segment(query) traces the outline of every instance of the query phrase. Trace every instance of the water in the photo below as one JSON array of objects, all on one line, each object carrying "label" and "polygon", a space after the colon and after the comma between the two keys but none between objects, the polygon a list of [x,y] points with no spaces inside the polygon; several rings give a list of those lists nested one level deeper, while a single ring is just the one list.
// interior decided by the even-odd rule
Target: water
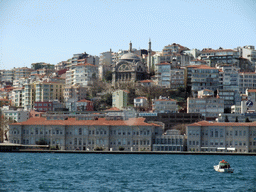
[{"label": "water", "polygon": [[[175,191],[256,191],[256,157],[248,156],[226,156],[196,155],[146,155],[124,154],[120,155],[106,154],[51,154],[29,153],[0,153],[0,191],[103,191]],[[221,173],[215,172],[213,168],[222,159],[228,160],[234,170],[234,174]]]}]

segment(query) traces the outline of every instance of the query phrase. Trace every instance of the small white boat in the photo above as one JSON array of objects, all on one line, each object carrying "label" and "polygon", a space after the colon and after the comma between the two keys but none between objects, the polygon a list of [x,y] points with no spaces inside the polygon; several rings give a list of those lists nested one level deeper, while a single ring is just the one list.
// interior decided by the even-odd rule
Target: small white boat
[{"label": "small white boat", "polygon": [[227,161],[223,160],[221,161],[220,161],[218,165],[214,166],[215,171],[219,172],[228,173],[233,173],[234,169],[230,168],[230,165]]}]

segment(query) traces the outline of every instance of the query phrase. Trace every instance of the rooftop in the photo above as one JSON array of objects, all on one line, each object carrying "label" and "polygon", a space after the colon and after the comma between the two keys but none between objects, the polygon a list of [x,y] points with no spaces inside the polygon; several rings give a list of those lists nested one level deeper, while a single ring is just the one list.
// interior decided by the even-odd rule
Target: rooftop
[{"label": "rooftop", "polygon": [[9,124],[12,125],[38,125],[36,126],[43,125],[60,125],[58,126],[65,125],[73,125],[82,126],[86,125],[91,126],[89,125],[100,126],[158,126],[155,124],[151,123],[147,123],[145,122],[145,118],[131,118],[128,120],[107,120],[104,118],[100,118],[97,120],[77,120],[74,118],[68,118],[68,120],[46,120],[46,118],[41,118],[31,118],[24,122]]}]

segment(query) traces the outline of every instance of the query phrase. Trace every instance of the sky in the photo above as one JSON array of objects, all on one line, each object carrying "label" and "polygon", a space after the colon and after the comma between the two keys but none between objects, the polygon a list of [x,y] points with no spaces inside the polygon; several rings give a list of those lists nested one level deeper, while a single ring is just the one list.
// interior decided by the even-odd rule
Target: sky
[{"label": "sky", "polygon": [[115,52],[121,49],[128,50],[130,40],[134,48],[148,49],[148,42],[150,37],[153,51],[161,51],[167,44],[177,43],[191,49],[195,48],[199,49],[210,48],[216,49],[220,47],[227,48],[235,48],[239,46],[252,45],[256,46],[256,1],[252,0],[168,0],[161,0],[155,1],[147,0],[91,0],[89,1],[79,0],[0,0],[0,69],[10,69],[14,67],[31,67],[31,63],[40,62],[44,62],[54,64],[71,58],[73,54],[86,52],[91,55],[98,55],[111,49]]}]

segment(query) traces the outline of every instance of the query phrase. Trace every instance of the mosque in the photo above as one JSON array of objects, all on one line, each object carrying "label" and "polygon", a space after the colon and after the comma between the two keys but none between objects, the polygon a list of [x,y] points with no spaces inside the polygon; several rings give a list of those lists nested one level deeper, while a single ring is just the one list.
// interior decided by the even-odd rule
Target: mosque
[{"label": "mosque", "polygon": [[[137,55],[136,54],[132,52],[132,44],[130,41],[129,48],[129,52],[123,55],[117,63],[113,66],[112,71],[112,85],[116,87],[117,86],[121,84],[128,83],[134,83],[137,81],[143,80],[147,78],[148,76],[148,68],[146,64],[147,63],[142,62],[142,60],[141,56]],[[151,52],[151,42],[149,42],[149,47],[148,56],[150,56]]]}]

